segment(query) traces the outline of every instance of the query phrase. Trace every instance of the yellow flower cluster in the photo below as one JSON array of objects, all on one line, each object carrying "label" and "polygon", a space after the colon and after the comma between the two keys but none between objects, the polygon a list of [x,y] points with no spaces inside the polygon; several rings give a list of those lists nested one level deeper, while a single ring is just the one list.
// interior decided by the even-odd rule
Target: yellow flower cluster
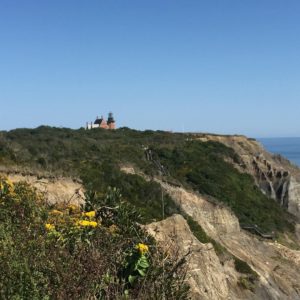
[{"label": "yellow flower cluster", "polygon": [[91,211],[87,212],[83,212],[82,215],[86,217],[93,218],[96,216],[96,212],[94,211]]},{"label": "yellow flower cluster", "polygon": [[98,223],[94,221],[80,220],[75,223],[79,226],[86,227],[92,227],[94,228],[98,226]]},{"label": "yellow flower cluster", "polygon": [[144,244],[140,243],[136,245],[136,250],[137,248],[142,255],[148,252],[149,250],[148,246]]},{"label": "yellow flower cluster", "polygon": [[45,226],[46,230],[50,231],[55,230],[55,226],[52,224],[49,223],[45,224]]},{"label": "yellow flower cluster", "polygon": [[[84,227],[92,227],[94,228],[98,226],[99,225],[96,221],[86,220],[78,220],[76,223],[77,226]],[[94,211],[91,211],[87,212],[82,212],[82,216],[87,218],[92,219],[96,217],[96,212]]]},{"label": "yellow flower cluster", "polygon": [[45,226],[46,230],[51,234],[56,233],[60,234],[61,228],[64,232],[68,228],[71,232],[75,228],[79,229],[88,228],[97,228],[100,224],[96,219],[96,211],[92,211],[84,212],[81,211],[80,207],[73,204],[67,206],[62,204],[63,205],[56,205],[56,207],[50,211],[47,223]]}]

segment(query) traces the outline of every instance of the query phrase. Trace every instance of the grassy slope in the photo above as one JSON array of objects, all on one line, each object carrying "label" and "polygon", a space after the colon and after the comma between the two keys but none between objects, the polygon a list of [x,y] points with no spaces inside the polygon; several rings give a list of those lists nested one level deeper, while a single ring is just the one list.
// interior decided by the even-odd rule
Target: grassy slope
[{"label": "grassy slope", "polygon": [[[100,192],[104,193],[108,186],[116,186],[120,188],[125,198],[141,209],[146,222],[161,218],[161,189],[155,182],[147,182],[135,175],[124,175],[119,170],[119,165],[123,163],[129,163],[133,164],[148,174],[156,175],[157,170],[153,164],[145,159],[144,146],[150,147],[153,151],[155,158],[163,163],[168,169],[172,177],[187,187],[191,187],[199,192],[213,196],[230,207],[238,217],[241,223],[256,224],[264,231],[293,231],[293,226],[287,221],[289,216],[273,201],[265,197],[255,186],[252,178],[246,174],[241,174],[228,163],[224,161],[224,156],[239,162],[239,158],[233,150],[217,142],[188,141],[186,135],[147,131],[143,132],[131,130],[125,128],[114,131],[96,130],[86,131],[82,129],[78,130],[59,128],[52,128],[43,126],[36,129],[21,129],[0,133],[0,164],[13,164],[38,170],[46,170],[50,172],[79,176],[83,179],[85,184]],[[178,210],[171,200],[167,198],[166,214],[171,214]]]}]

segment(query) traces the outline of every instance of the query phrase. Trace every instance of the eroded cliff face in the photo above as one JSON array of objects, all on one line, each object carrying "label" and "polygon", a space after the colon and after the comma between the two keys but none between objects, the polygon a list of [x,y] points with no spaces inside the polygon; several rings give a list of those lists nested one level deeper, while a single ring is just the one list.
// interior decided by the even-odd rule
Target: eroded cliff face
[{"label": "eroded cliff face", "polygon": [[224,269],[219,260],[212,245],[210,244],[202,244],[195,238],[190,230],[188,225],[184,218],[180,215],[174,215],[166,220],[148,225],[146,228],[149,233],[154,237],[162,248],[166,251],[171,251],[171,255],[176,255],[186,258],[187,277],[186,278],[187,282],[191,288],[190,296],[194,299],[202,299],[206,300],[217,299],[229,299],[229,291],[226,276]]},{"label": "eroded cliff face", "polygon": [[234,149],[241,159],[240,163],[236,163],[232,161],[236,168],[243,172],[247,173],[254,177],[255,181],[262,191],[271,198],[277,201],[280,205],[286,209],[300,221],[300,169],[292,164],[287,160],[277,155],[272,155],[265,150],[260,143],[253,139],[250,139],[244,136],[227,136],[205,135],[200,137],[195,136],[195,139],[205,142],[210,141],[218,141]]},{"label": "eroded cliff face", "polygon": [[84,190],[80,182],[76,180],[70,178],[58,177],[51,177],[44,175],[27,174],[19,172],[15,172],[1,171],[0,175],[7,177],[13,182],[19,182],[23,181],[28,183],[37,189],[37,191],[41,192],[44,196],[47,201],[52,204],[59,203],[63,203],[79,205],[84,203],[85,198],[84,194]]},{"label": "eroded cliff face", "polygon": [[[163,188],[177,203],[182,208],[184,212],[191,216],[194,220],[198,222],[207,234],[226,248],[230,253],[249,264],[259,275],[259,281],[253,294],[246,296],[250,299],[300,299],[300,275],[299,271],[300,263],[300,251],[292,250],[276,242],[263,240],[241,229],[238,221],[234,214],[227,208],[212,203],[204,197],[177,187],[171,186],[163,182],[160,182]],[[230,299],[243,299],[233,293]],[[232,281],[229,286],[236,288]]]},{"label": "eroded cliff face", "polygon": [[297,216],[298,220],[300,220],[300,181],[295,178],[296,177],[291,177],[288,183],[287,188],[287,193],[286,200],[288,204],[288,211],[294,215]]}]

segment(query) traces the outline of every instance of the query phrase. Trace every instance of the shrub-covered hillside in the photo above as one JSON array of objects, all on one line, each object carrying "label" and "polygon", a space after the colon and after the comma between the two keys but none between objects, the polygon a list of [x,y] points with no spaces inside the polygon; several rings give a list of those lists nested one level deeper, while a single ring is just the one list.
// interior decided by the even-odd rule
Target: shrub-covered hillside
[{"label": "shrub-covered hillside", "polygon": [[[293,225],[288,222],[289,216],[273,201],[264,196],[255,185],[253,179],[248,175],[239,173],[228,161],[232,160],[238,162],[240,158],[233,150],[220,143],[195,141],[188,135],[163,132],[147,131],[143,132],[122,128],[115,131],[109,131],[96,129],[88,131],[83,129],[75,130],[60,128],[52,128],[43,126],[36,129],[20,129],[0,133],[0,163],[4,165],[17,165],[24,168],[47,171],[56,174],[61,174],[81,177],[87,187],[104,194],[108,186],[114,186],[119,188],[125,199],[141,210],[145,223],[161,217],[161,188],[156,182],[147,182],[136,175],[125,175],[120,170],[120,165],[130,164],[151,176],[164,173],[170,181],[176,182],[200,192],[214,197],[229,206],[235,213],[242,224],[256,224],[264,231],[293,231]],[[166,197],[166,216],[178,210],[172,200]],[[162,171],[161,165],[165,166]],[[149,149],[151,154],[149,159]]]},{"label": "shrub-covered hillside", "polygon": [[138,212],[129,204],[123,201],[117,189],[109,189],[104,196],[88,190],[86,204],[82,207],[71,205],[61,205],[51,206],[45,202],[42,195],[37,194],[35,190],[25,183],[12,184],[7,178],[0,177],[0,299],[187,299],[187,287],[183,284],[184,272],[175,259],[170,258],[157,248],[155,243],[136,223],[140,221]]}]

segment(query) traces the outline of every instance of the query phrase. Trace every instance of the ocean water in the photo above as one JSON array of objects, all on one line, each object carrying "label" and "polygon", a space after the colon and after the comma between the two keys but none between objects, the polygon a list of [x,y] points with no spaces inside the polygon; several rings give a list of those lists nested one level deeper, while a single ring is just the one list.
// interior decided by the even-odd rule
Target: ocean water
[{"label": "ocean water", "polygon": [[266,150],[272,153],[276,154],[280,154],[291,161],[293,163],[299,166],[300,168],[300,138],[261,138],[256,140],[262,143]]}]

